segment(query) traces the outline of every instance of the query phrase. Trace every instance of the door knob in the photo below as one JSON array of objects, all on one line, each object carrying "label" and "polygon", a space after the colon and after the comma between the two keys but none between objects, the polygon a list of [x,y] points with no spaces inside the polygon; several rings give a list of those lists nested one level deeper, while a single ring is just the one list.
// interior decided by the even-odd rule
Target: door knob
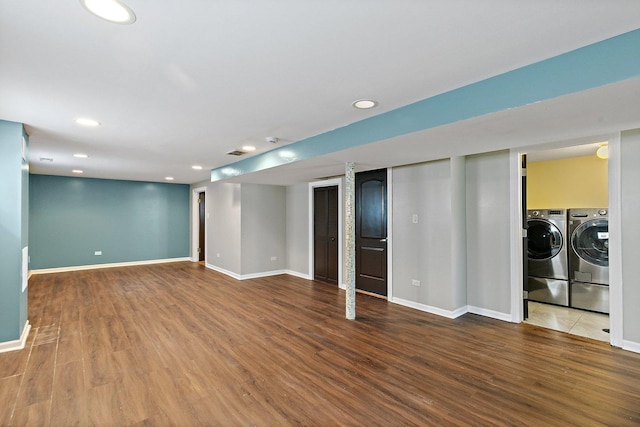
[{"label": "door knob", "polygon": [[387,242],[387,238],[383,238],[383,239],[378,240],[381,242]]}]

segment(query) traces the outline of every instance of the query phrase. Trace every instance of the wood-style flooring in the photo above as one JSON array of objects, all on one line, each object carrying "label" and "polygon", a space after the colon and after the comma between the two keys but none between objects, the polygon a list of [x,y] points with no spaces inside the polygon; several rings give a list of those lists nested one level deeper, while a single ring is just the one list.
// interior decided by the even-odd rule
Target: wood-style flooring
[{"label": "wood-style flooring", "polygon": [[93,270],[33,276],[29,283],[29,319],[33,327],[24,350],[0,354],[0,424],[21,426],[120,425],[320,426],[481,425],[537,426],[558,425],[638,425],[640,421],[640,354],[609,347],[606,343],[525,324],[513,324],[469,314],[452,321],[364,295],[357,295],[357,321],[344,320],[344,293],[333,286],[284,275],[239,282],[194,263],[184,262],[148,266]]}]

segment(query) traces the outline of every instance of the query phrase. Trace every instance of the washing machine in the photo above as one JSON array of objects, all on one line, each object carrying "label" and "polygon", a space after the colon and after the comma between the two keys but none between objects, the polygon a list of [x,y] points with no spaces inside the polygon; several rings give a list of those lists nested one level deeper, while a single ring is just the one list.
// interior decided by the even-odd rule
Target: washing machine
[{"label": "washing machine", "polygon": [[605,313],[609,313],[609,257],[608,208],[591,208],[589,209],[570,209],[568,214],[570,242],[569,259],[570,281],[570,303],[572,307]]},{"label": "washing machine", "polygon": [[527,210],[528,262],[528,300],[542,302],[565,306],[569,306],[569,273],[567,257],[567,213],[565,209]]}]

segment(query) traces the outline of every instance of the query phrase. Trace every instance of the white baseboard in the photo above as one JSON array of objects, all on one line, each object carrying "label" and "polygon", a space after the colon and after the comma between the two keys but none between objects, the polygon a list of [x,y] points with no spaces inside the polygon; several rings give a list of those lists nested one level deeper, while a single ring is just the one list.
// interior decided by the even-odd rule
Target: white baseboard
[{"label": "white baseboard", "polygon": [[508,322],[512,322],[512,316],[507,313],[503,313],[478,307],[472,306],[467,306],[467,312],[492,318],[499,320]]},{"label": "white baseboard", "polygon": [[308,274],[298,272],[290,270],[285,270],[285,273],[293,276],[307,280],[313,280],[313,278]]},{"label": "white baseboard", "polygon": [[623,341],[623,347],[621,347],[625,350],[631,351],[636,353],[640,353],[640,343],[635,342],[626,340]]},{"label": "white baseboard", "polygon": [[23,329],[20,339],[0,343],[0,353],[18,350],[24,349],[31,327],[30,323],[27,320]]},{"label": "white baseboard", "polygon": [[175,262],[190,261],[191,257],[183,257],[179,258],[160,259],[152,260],[148,260],[128,262],[99,264],[53,268],[32,270],[28,273],[33,274],[43,274],[65,272],[85,270],[107,268],[122,267],[143,265],[165,263]]},{"label": "white baseboard", "polygon": [[206,263],[205,266],[210,269],[226,275],[231,277],[237,280],[245,280],[273,276],[277,275],[288,274],[286,270],[278,270],[263,272],[247,274],[241,275],[214,265]]},{"label": "white baseboard", "polygon": [[389,298],[390,302],[425,312],[449,318],[454,319],[466,313],[468,308],[462,307],[452,311],[439,308],[419,303],[412,301],[399,298]]},{"label": "white baseboard", "polygon": [[338,285],[339,289],[346,290],[346,284],[342,283]]}]

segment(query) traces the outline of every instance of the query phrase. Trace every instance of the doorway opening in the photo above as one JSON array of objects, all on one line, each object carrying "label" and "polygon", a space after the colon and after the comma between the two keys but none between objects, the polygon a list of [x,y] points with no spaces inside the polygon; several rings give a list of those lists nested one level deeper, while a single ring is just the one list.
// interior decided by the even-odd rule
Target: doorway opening
[{"label": "doorway opening", "polygon": [[207,201],[206,195],[207,189],[206,187],[192,188],[191,203],[191,260],[194,262],[206,263],[206,239]]},{"label": "doorway opening", "polygon": [[[522,181],[523,223],[526,232],[523,241],[523,276],[524,302],[523,313],[527,323],[603,341],[610,342],[609,295],[609,243],[608,216],[610,200],[609,193],[610,184],[607,157],[597,155],[608,142],[600,142],[549,150],[526,152],[526,172]],[[582,252],[587,252],[592,258],[585,260]]]}]

